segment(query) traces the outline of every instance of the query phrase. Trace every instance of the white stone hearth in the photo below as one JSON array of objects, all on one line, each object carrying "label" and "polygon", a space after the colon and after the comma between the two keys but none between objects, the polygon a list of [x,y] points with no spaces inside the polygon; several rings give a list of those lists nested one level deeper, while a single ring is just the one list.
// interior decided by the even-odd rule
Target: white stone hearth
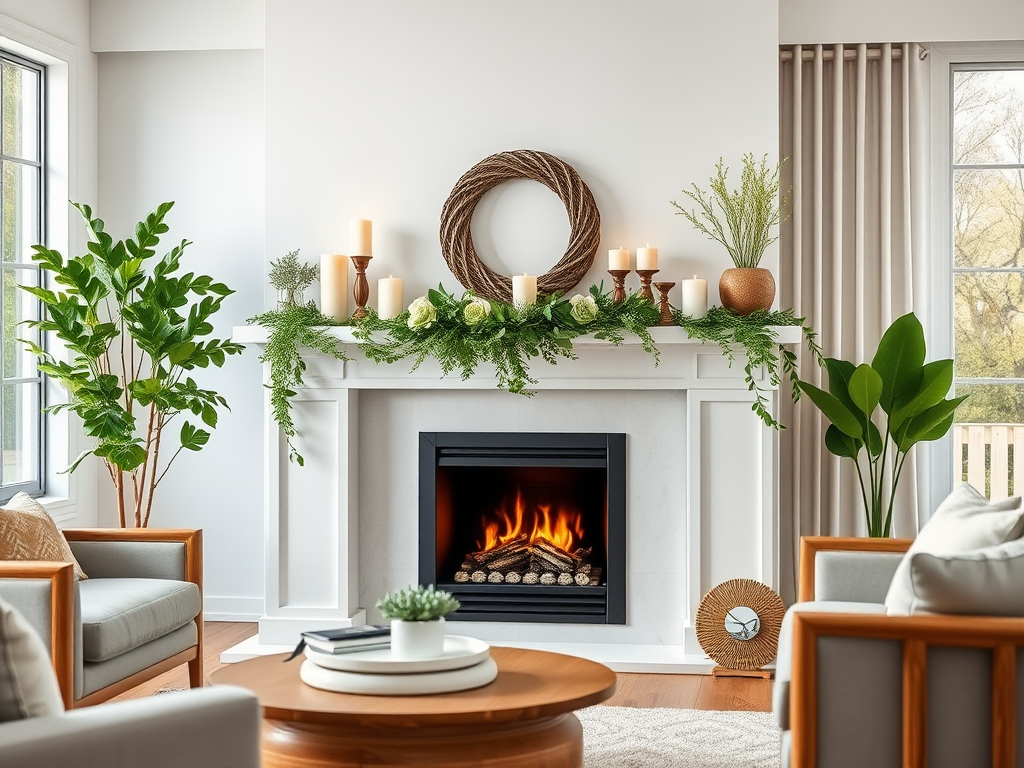
[{"label": "white stone hearth", "polygon": [[[289,464],[278,429],[269,419],[266,432],[267,600],[258,640],[227,652],[223,660],[234,660],[294,643],[303,629],[381,621],[372,604],[382,593],[417,581],[418,433],[424,431],[543,432],[624,432],[627,436],[627,624],[607,625],[452,622],[450,631],[504,644],[548,647],[602,660],[623,671],[695,671],[709,668],[696,642],[692,623],[702,594],[722,581],[746,576],[777,587],[777,436],[755,417],[740,367],[729,368],[717,347],[691,342],[680,329],[655,329],[663,359],[659,368],[634,344],[618,348],[599,342],[577,345],[581,360],[533,368],[540,381],[533,399],[497,391],[486,373],[466,382],[426,369],[410,375],[407,364],[379,367],[361,361],[346,364],[311,355],[305,387],[296,399],[295,412],[305,467]],[[262,328],[236,328],[236,341],[265,342]],[[786,343],[798,341],[798,329],[779,329]],[[348,331],[337,329],[340,338],[348,341]]]}]

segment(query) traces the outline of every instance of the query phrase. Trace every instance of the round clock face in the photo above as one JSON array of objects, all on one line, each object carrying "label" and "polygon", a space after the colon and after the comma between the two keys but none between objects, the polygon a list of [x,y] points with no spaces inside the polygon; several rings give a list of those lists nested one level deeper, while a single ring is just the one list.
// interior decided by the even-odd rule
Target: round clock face
[{"label": "round clock face", "polygon": [[760,620],[756,612],[747,606],[737,606],[727,611],[724,622],[726,632],[735,640],[748,641],[754,638],[760,631]]}]

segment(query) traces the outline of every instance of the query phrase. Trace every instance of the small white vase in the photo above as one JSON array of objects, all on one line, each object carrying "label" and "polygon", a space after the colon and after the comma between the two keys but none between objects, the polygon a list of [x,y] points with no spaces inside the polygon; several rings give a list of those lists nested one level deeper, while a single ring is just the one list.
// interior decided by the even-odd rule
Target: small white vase
[{"label": "small white vase", "polygon": [[412,621],[391,619],[391,653],[393,658],[403,660],[417,660],[438,658],[444,654],[445,618],[441,618],[429,621]]}]

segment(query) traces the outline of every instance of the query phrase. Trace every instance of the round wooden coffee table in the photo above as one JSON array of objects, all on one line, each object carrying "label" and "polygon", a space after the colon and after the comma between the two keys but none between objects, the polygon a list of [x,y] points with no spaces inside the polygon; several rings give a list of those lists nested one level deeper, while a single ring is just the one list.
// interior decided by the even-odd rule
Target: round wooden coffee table
[{"label": "round wooden coffee table", "polygon": [[541,651],[492,647],[491,654],[498,666],[498,678],[482,688],[455,693],[409,696],[369,696],[327,692],[305,685],[299,678],[299,660],[283,664],[284,655],[262,657],[228,665],[211,674],[212,683],[238,685],[252,690],[259,698],[264,718],[262,745],[264,768],[291,768],[437,766],[457,768],[582,768],[582,726],[572,711],[607,700],[615,691],[616,675],[607,667],[584,659]]}]

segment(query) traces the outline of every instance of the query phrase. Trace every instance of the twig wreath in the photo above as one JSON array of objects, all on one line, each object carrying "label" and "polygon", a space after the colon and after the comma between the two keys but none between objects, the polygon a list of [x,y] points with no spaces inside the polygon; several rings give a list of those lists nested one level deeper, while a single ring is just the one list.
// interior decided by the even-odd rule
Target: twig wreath
[{"label": "twig wreath", "polygon": [[471,221],[476,205],[489,190],[509,180],[526,179],[542,183],[559,196],[566,208],[571,228],[568,246],[563,256],[551,270],[538,278],[538,291],[542,294],[565,293],[580,283],[591,267],[600,242],[600,215],[591,192],[573,168],[552,154],[534,150],[516,150],[494,154],[477,163],[458,180],[442,209],[440,225],[441,251],[450,269],[463,286],[481,297],[508,303],[512,301],[511,278],[497,273],[481,262],[475,250],[471,230]]}]

